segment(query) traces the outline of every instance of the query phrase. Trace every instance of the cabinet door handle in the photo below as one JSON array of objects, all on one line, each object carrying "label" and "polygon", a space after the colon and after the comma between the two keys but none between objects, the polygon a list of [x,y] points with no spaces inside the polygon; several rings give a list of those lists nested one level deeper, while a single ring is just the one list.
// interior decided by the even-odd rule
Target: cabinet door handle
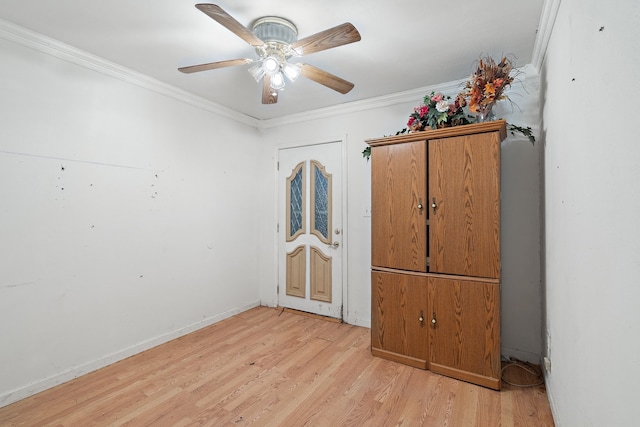
[{"label": "cabinet door handle", "polygon": [[434,311],[431,322],[432,323],[432,327],[435,328],[437,323],[436,316],[435,312]]},{"label": "cabinet door handle", "polygon": [[437,209],[437,205],[435,197],[433,197],[432,200],[432,204],[431,206],[433,210],[434,215],[435,214]]},{"label": "cabinet door handle", "polygon": [[421,309],[420,314],[419,321],[422,327],[424,320],[423,312]]},{"label": "cabinet door handle", "polygon": [[420,197],[417,207],[417,209],[421,211],[423,208],[422,200]]}]

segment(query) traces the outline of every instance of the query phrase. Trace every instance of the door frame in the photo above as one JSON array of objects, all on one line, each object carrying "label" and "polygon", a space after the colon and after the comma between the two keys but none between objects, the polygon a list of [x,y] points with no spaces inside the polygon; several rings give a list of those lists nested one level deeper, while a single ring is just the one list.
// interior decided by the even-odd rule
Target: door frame
[{"label": "door frame", "polygon": [[347,134],[340,137],[327,137],[310,140],[301,140],[284,142],[275,145],[273,158],[274,162],[273,168],[274,174],[274,213],[275,223],[273,228],[274,232],[274,263],[275,267],[274,278],[273,291],[275,295],[276,306],[279,307],[279,295],[278,288],[280,280],[279,263],[279,233],[278,229],[279,211],[278,199],[280,190],[278,181],[279,175],[278,167],[280,150],[294,148],[302,148],[331,143],[340,143],[342,183],[341,188],[342,214],[342,233],[341,237],[342,253],[342,307],[341,320],[344,322],[348,317],[348,284],[347,280],[348,274],[348,252],[347,189],[347,158],[346,154],[347,140]]}]

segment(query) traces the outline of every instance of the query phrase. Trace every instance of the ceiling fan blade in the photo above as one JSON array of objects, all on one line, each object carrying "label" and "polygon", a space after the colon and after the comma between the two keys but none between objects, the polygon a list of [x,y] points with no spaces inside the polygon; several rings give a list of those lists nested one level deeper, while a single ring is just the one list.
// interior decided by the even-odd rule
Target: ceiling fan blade
[{"label": "ceiling fan blade", "polygon": [[264,42],[243,25],[236,20],[230,15],[217,5],[211,4],[203,4],[195,4],[198,9],[219,23],[254,47],[263,46]]},{"label": "ceiling fan blade", "polygon": [[266,73],[263,78],[262,99],[262,104],[273,104],[277,103],[278,97],[278,92],[270,87],[270,76]]},{"label": "ceiling fan blade", "polygon": [[302,54],[306,55],[328,49],[355,42],[360,41],[361,37],[356,28],[350,23],[345,23],[340,25],[301,39],[291,44],[292,49],[302,49]]},{"label": "ceiling fan blade", "polygon": [[238,59],[222,61],[215,62],[177,68],[182,72],[187,74],[197,72],[222,68],[241,65],[248,64],[254,61],[250,59],[244,58],[242,59]]},{"label": "ceiling fan blade", "polygon": [[330,73],[313,66],[306,64],[300,64],[301,72],[303,76],[343,94],[348,93],[354,86],[354,84]]}]

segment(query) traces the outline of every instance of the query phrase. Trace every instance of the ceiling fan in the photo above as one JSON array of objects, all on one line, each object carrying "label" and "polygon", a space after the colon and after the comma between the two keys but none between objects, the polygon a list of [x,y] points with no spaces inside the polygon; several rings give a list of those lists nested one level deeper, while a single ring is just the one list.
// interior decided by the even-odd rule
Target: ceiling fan
[{"label": "ceiling fan", "polygon": [[242,58],[182,67],[177,69],[185,74],[239,65],[253,64],[248,70],[258,83],[262,78],[262,104],[273,104],[277,102],[278,92],[285,87],[285,78],[294,81],[300,75],[341,93],[346,94],[353,88],[354,84],[309,64],[288,62],[289,58],[302,56],[359,41],[361,37],[356,28],[350,23],[345,23],[298,40],[297,29],[292,22],[280,17],[268,16],[256,20],[250,30],[236,20],[219,6],[212,4],[195,4],[197,8],[254,47],[259,59]]}]

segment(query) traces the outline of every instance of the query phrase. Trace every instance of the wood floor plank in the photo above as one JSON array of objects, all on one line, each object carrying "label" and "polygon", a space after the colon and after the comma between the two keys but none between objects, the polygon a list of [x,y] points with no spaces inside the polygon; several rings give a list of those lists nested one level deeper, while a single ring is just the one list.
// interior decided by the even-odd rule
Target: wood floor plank
[{"label": "wood floor plank", "polygon": [[500,425],[501,421],[500,405],[502,393],[495,393],[492,391],[485,389],[477,389],[481,392],[478,395],[478,401],[476,413],[476,423],[479,425],[488,425],[486,426]]},{"label": "wood floor plank", "polygon": [[522,388],[506,385],[499,392],[371,356],[369,329],[265,307],[258,307],[0,409],[1,426],[179,426],[408,426],[554,426],[544,386]]}]

